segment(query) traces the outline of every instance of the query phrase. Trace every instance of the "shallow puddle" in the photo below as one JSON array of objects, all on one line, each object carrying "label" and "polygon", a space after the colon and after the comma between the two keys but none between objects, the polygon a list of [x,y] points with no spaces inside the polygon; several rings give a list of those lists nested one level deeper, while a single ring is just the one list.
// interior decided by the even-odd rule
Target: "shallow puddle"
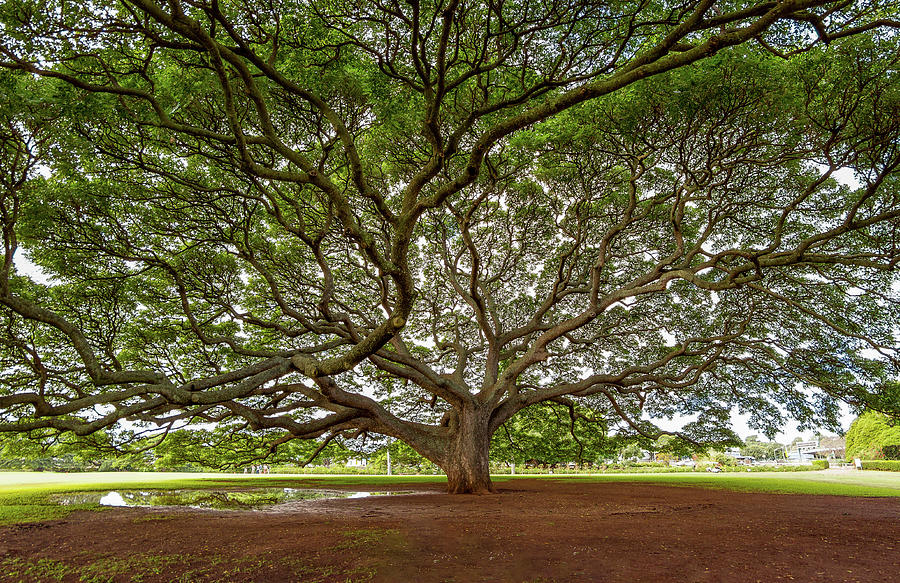
[{"label": "shallow puddle", "polygon": [[394,492],[345,491],[313,489],[279,488],[250,488],[239,490],[190,489],[170,490],[127,490],[69,493],[58,496],[55,500],[62,505],[83,504],[97,504],[105,506],[138,507],[176,506],[225,510],[261,510],[289,502],[346,498],[359,498],[371,496],[408,494],[415,493],[410,491]]}]

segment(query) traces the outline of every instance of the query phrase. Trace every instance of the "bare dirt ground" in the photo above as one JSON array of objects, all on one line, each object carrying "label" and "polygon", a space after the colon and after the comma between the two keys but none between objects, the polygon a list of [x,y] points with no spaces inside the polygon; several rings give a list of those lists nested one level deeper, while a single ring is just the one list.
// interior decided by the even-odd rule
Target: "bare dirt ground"
[{"label": "bare dirt ground", "polygon": [[1,581],[229,581],[329,583],[356,581],[393,582],[682,582],[900,582],[900,499],[758,494],[642,484],[523,480],[499,483],[501,493],[490,497],[440,494],[438,485],[393,486],[397,489],[435,490],[431,493],[294,503],[289,509],[276,512],[235,512],[174,509],[119,509],[71,514],[66,520],[0,528],[0,564],[7,566]]}]

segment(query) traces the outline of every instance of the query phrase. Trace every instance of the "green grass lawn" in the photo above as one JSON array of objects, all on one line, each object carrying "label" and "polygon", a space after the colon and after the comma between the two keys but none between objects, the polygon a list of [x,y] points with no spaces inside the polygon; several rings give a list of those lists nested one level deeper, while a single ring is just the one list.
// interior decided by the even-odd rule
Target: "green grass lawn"
[{"label": "green grass lawn", "polygon": [[[643,482],[674,486],[695,487],[776,493],[876,497],[900,497],[900,472],[865,471],[857,472],[806,471],[802,472],[742,473],[722,473],[718,474],[696,473],[650,474],[619,474],[560,477],[556,479],[619,482]],[[544,477],[554,479],[553,475]]]},{"label": "green grass lawn", "polygon": [[[349,476],[209,474],[185,473],[83,473],[63,474],[47,472],[0,472],[0,525],[61,518],[75,510],[101,508],[96,505],[60,506],[51,499],[51,495],[65,492],[128,489],[210,488],[263,486],[274,487],[298,487],[359,486],[365,489],[394,484],[441,483],[445,481],[444,476],[383,476],[357,475]],[[501,488],[505,482],[522,479],[534,479],[603,482],[636,482],[688,487],[697,487],[792,494],[857,496],[900,497],[900,473],[872,471],[858,472],[837,472],[810,471],[793,473],[732,473],[712,474],[698,473],[578,475],[568,476],[552,475],[494,476],[494,480]]]}]

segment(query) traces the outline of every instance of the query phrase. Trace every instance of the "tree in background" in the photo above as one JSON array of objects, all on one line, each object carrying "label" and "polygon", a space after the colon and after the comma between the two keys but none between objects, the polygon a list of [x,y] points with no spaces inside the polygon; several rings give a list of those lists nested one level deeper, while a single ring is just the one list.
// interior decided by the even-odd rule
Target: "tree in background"
[{"label": "tree in background", "polygon": [[434,474],[438,473],[438,467],[432,462],[423,457],[410,446],[401,441],[391,440],[386,444],[378,449],[368,458],[368,466],[380,472],[385,472],[387,468],[387,461],[388,451],[390,451],[392,473],[399,474],[405,473]]},{"label": "tree in background", "polygon": [[246,432],[225,425],[210,429],[181,429],[172,432],[157,445],[152,443],[153,437],[142,440],[145,447],[153,446],[154,466],[158,469],[170,469],[188,466],[221,470],[240,471],[244,467],[265,462],[269,464],[282,464],[302,467],[316,459],[321,463],[344,463],[356,454],[344,446],[339,439],[323,441],[284,439],[282,432]]},{"label": "tree in background", "polygon": [[71,434],[52,435],[47,432],[39,432],[43,435],[31,434],[20,434],[4,435],[0,442],[0,469],[11,470],[56,471],[144,471],[153,469],[154,456],[145,449],[135,448],[122,452],[112,444],[118,437],[112,437],[105,432],[97,432],[88,436],[78,437]]},{"label": "tree in background", "polygon": [[875,411],[866,411],[857,418],[852,424],[846,435],[846,458],[879,459],[900,459],[900,456],[894,456],[900,446],[900,424],[896,419]]},{"label": "tree in background", "polygon": [[[807,425],[837,425],[839,401],[886,410],[897,408],[879,382],[896,373],[896,275],[900,234],[897,2],[845,0],[630,2],[447,2],[108,0],[81,4],[51,0],[9,0],[0,7],[0,222],[4,244],[0,280],[0,432],[55,431],[87,435],[128,419],[138,437],[204,423],[265,436],[273,443],[385,435],[402,441],[447,471],[450,492],[492,491],[488,470],[490,439],[504,423],[545,402],[585,413],[619,435],[654,440],[668,432],[694,443],[731,441],[730,410],[750,412],[752,425],[772,434],[784,421],[780,407]],[[695,415],[680,431],[663,432],[646,419]],[[23,256],[41,268],[43,279],[20,271]],[[842,171],[854,178],[852,186],[835,180]]]},{"label": "tree in background", "polygon": [[495,460],[522,464],[533,460],[543,464],[555,464],[573,462],[580,464],[593,463],[604,457],[612,457],[618,446],[617,440],[607,435],[607,418],[591,409],[549,402],[524,409],[501,426],[491,440],[491,457]]},{"label": "tree in background", "polygon": [[774,442],[761,441],[757,435],[752,435],[747,437],[741,450],[741,455],[750,456],[758,460],[771,460],[784,459],[785,455],[784,449],[784,445]]}]

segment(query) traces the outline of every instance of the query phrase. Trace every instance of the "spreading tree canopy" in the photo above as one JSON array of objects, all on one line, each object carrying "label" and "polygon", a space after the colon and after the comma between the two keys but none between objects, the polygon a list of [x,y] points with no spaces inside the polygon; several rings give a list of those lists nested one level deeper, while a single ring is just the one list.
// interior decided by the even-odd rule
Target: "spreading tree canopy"
[{"label": "spreading tree canopy", "polygon": [[697,442],[730,440],[729,411],[750,412],[752,425],[772,433],[788,414],[806,423],[836,424],[840,401],[887,411],[899,407],[881,383],[897,374],[898,262],[900,258],[900,98],[897,2],[880,0],[406,1],[330,0],[6,0],[0,7],[0,221],[4,238],[0,282],[0,432],[91,434],[121,421],[163,432],[199,422],[266,435],[272,442],[381,434],[402,440],[447,471],[451,492],[489,491],[488,454],[491,436],[522,409],[549,402],[603,428],[653,439],[663,434],[648,418],[689,416],[677,437]]}]

